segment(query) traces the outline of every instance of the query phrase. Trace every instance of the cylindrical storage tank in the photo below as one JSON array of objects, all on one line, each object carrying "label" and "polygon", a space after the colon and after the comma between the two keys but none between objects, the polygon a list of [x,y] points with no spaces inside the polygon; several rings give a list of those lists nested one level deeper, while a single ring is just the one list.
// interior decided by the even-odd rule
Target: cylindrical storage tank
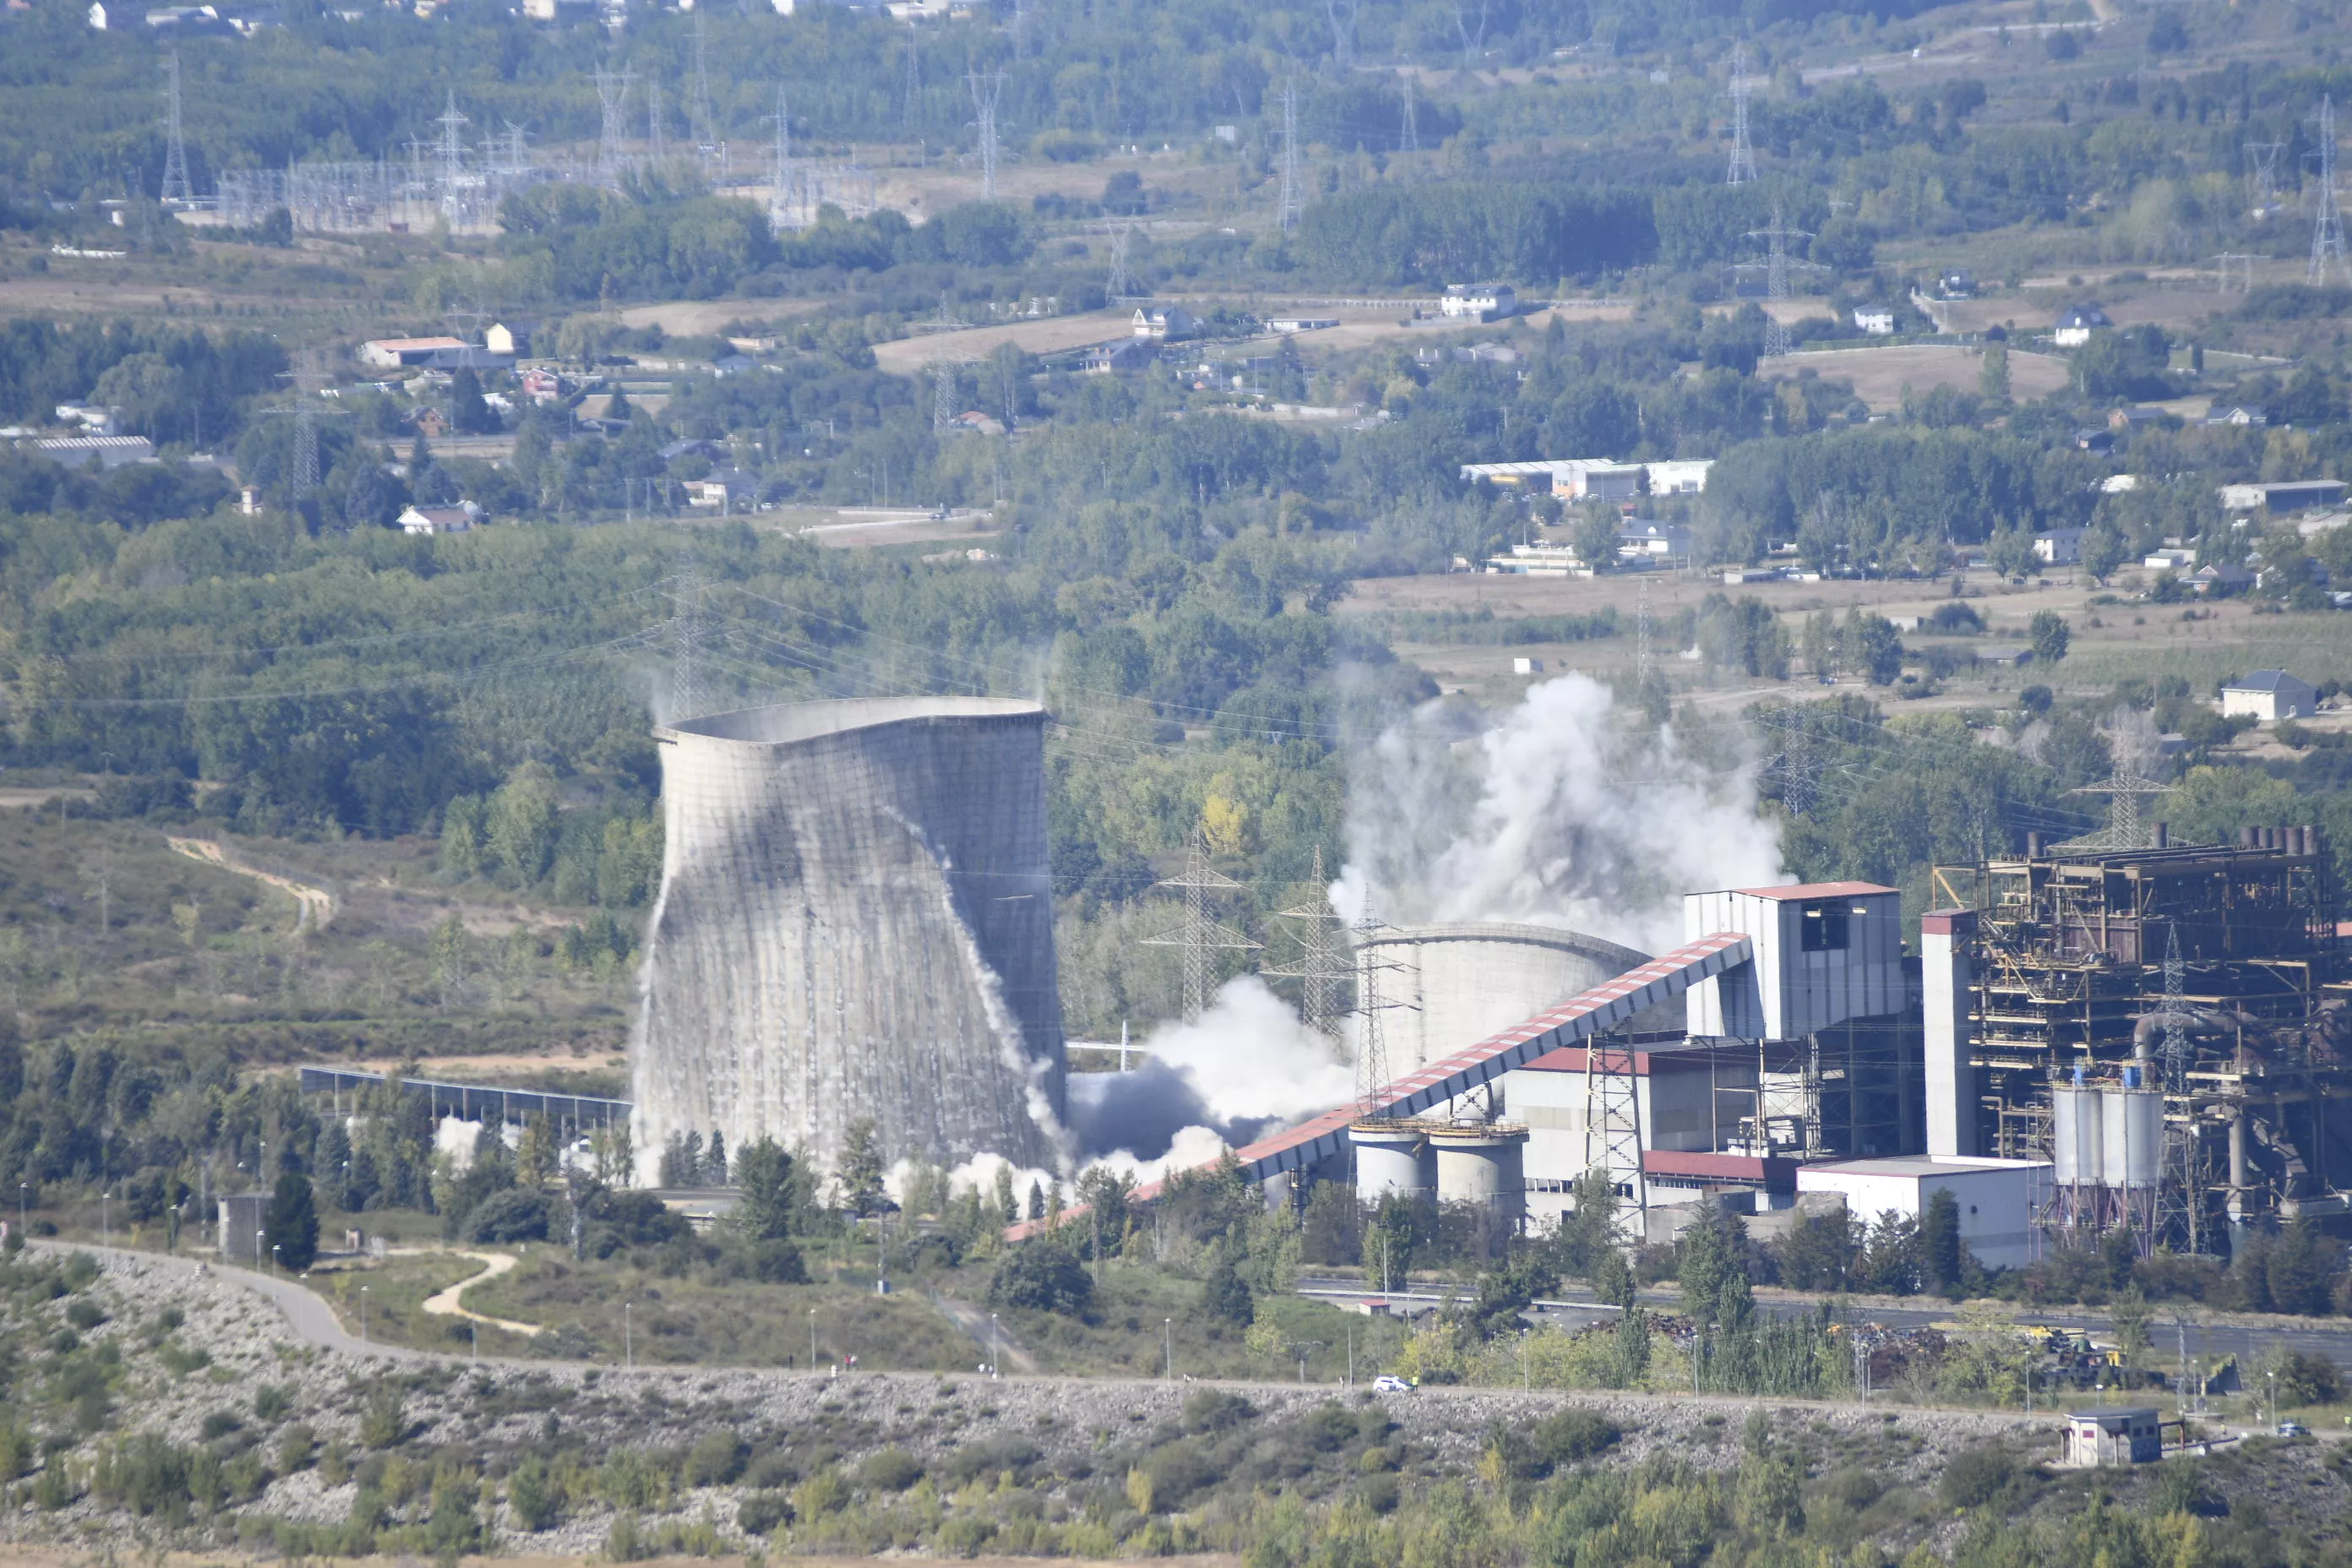
[{"label": "cylindrical storage tank", "polygon": [[1359,1202],[1371,1204],[1391,1192],[1410,1196],[1428,1192],[1434,1185],[1425,1130],[1409,1122],[1367,1121],[1350,1127],[1349,1136],[1355,1157],[1355,1182]]},{"label": "cylindrical storage tank", "polygon": [[2053,1182],[2060,1185],[2101,1184],[2105,1179],[2102,1163],[2102,1126],[2098,1090],[2075,1085],[2054,1088],[2053,1102]]},{"label": "cylindrical storage tank", "polygon": [[2160,1179],[2163,1126],[2163,1095],[2153,1089],[2116,1088],[2100,1094],[2102,1131],[2101,1184],[2106,1187],[2140,1189],[2157,1187]]},{"label": "cylindrical storage tank", "polygon": [[1064,1054],[1047,849],[1042,706],[1006,699],[927,698],[801,702],[708,716],[657,728],[666,837],[662,884],[648,938],[642,1018],[634,1048],[635,1142],[643,1175],[673,1137],[719,1131],[734,1150],[765,1135],[826,1173],[838,1170],[850,1127],[870,1121],[885,1160],[917,1157],[949,1167],[990,1152],[1028,1167],[1052,1164],[1055,1148],[1045,1126],[1064,1109]]},{"label": "cylindrical storage tank", "polygon": [[1437,1194],[1442,1202],[1476,1205],[1515,1218],[1525,1211],[1524,1148],[1529,1135],[1526,1128],[1491,1124],[1465,1124],[1432,1129],[1429,1140],[1436,1156]]},{"label": "cylindrical storage tank", "polygon": [[[1375,980],[1383,1001],[1413,1005],[1389,1009],[1381,1022],[1390,1073],[1399,1078],[1432,1061],[1460,1051],[1646,962],[1649,955],[1596,937],[1561,929],[1496,922],[1474,922],[1385,930],[1358,945],[1361,959],[1383,964]],[[1670,1004],[1674,1016],[1668,1026],[1680,1026],[1681,1003]]]}]

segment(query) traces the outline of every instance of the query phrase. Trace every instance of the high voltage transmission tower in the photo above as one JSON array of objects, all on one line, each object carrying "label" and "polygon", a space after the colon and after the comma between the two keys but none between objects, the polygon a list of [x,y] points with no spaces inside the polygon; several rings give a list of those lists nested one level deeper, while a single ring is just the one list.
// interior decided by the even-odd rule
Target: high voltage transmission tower
[{"label": "high voltage transmission tower", "polygon": [[1791,260],[1787,250],[1789,240],[1812,237],[1809,232],[1790,228],[1783,223],[1780,210],[1776,203],[1769,227],[1748,233],[1747,237],[1766,241],[1767,324],[1762,353],[1768,356],[1789,354],[1794,347],[1787,326],[1769,306],[1787,303],[1792,297],[1790,276],[1791,269],[1813,269],[1817,264]]},{"label": "high voltage transmission tower", "polygon": [[2137,775],[2120,762],[2114,764],[2108,779],[2069,791],[2074,795],[2105,795],[2111,800],[2108,826],[2066,842],[2058,847],[2072,849],[2137,849],[2148,847],[2150,837],[2142,818],[2141,800],[2172,793],[2173,786]]},{"label": "high voltage transmission tower", "polygon": [[709,631],[703,604],[704,585],[698,567],[690,562],[674,581],[674,612],[668,626],[673,654],[672,686],[673,721],[702,717],[712,710],[707,644]]},{"label": "high voltage transmission tower", "polygon": [[771,189],[769,214],[772,228],[781,230],[792,224],[794,181],[787,91],[782,83],[777,87],[775,110],[772,119],[774,132],[772,148]]},{"label": "high voltage transmission tower", "polygon": [[1632,1201],[1613,1207],[1612,1229],[1619,1238],[1637,1244],[1646,1240],[1646,1191],[1642,1164],[1642,1140],[1636,1066],[1633,1050],[1620,1041],[1613,1047],[1604,1035],[1586,1042],[1585,1143],[1583,1160],[1585,1171],[1604,1171],[1617,1197]]},{"label": "high voltage transmission tower", "polygon": [[1155,884],[1155,889],[1179,890],[1183,898],[1182,915],[1177,931],[1171,935],[1144,939],[1144,945],[1171,946],[1182,949],[1183,1017],[1186,1023],[1197,1023],[1206,1009],[1215,954],[1219,951],[1256,951],[1262,946],[1241,932],[1216,921],[1210,912],[1210,895],[1245,891],[1244,885],[1215,871],[1209,862],[1206,826],[1202,824],[1192,837],[1184,873]]},{"label": "high voltage transmission tower", "polygon": [[[1637,610],[1636,643],[1637,663],[1637,689],[1646,696],[1654,673],[1652,647],[1652,602],[1649,578],[1645,575],[1640,580]],[[1596,568],[1601,564],[1593,562]]]},{"label": "high voltage transmission tower", "polygon": [[441,174],[442,202],[445,213],[454,220],[459,216],[467,196],[463,179],[465,149],[461,132],[471,121],[457,108],[453,89],[447,94],[445,112],[434,121],[441,130],[435,149]]},{"label": "high voltage transmission tower", "polygon": [[718,134],[711,103],[707,55],[707,31],[703,12],[696,11],[693,38],[694,75],[688,109],[689,127],[706,169],[715,164],[723,167],[725,149]]},{"label": "high voltage transmission tower", "polygon": [[2318,121],[2319,186],[2316,198],[2314,234],[2306,281],[2315,286],[2326,282],[2332,269],[2342,272],[2352,282],[2352,259],[2347,259],[2346,237],[2336,185],[2336,138],[2331,95],[2325,96]]},{"label": "high voltage transmission tower", "polygon": [[602,123],[599,146],[598,170],[600,178],[608,184],[617,182],[624,162],[623,145],[625,134],[625,110],[632,76],[626,68],[615,75],[599,67],[593,78],[599,100]]},{"label": "high voltage transmission tower", "polygon": [[2224,252],[2215,256],[2219,275],[2219,293],[2230,292],[2233,272],[2242,281],[2242,291],[2251,293],[2253,284],[2253,262],[2271,258],[2266,255]]},{"label": "high voltage transmission tower", "polygon": [[1129,253],[1133,232],[1132,224],[1121,224],[1112,230],[1112,254],[1106,286],[1107,300],[1116,301],[1137,294],[1136,283],[1129,268]]},{"label": "high voltage transmission tower", "polygon": [[647,152],[651,162],[657,166],[666,162],[667,156],[662,90],[658,78],[649,76],[646,86],[648,123],[647,137]]},{"label": "high voltage transmission tower", "polygon": [[997,194],[997,166],[999,153],[997,111],[1005,78],[1003,72],[982,73],[974,68],[966,77],[974,103],[982,176],[982,200],[994,200]]},{"label": "high voltage transmission tower", "polygon": [[1301,955],[1290,964],[1263,968],[1263,973],[1299,979],[1301,985],[1301,1017],[1307,1026],[1333,1042],[1339,1039],[1345,1011],[1340,1003],[1340,986],[1354,974],[1341,933],[1347,922],[1329,904],[1320,846],[1315,851],[1307,897],[1302,904],[1278,911],[1277,918],[1297,923],[1296,938]]},{"label": "high voltage transmission tower", "polygon": [[1748,120],[1748,88],[1746,76],[1748,56],[1742,44],[1737,47],[1731,58],[1729,84],[1733,108],[1733,142],[1727,175],[1727,184],[1735,186],[1756,182],[1759,177],[1751,144]]},{"label": "high voltage transmission tower", "polygon": [[184,139],[181,65],[176,49],[165,59],[166,153],[159,199],[165,205],[193,203],[194,195]]},{"label": "high voltage transmission tower", "polygon": [[1303,203],[1298,169],[1297,114],[1297,93],[1295,80],[1286,79],[1281,94],[1283,122],[1277,227],[1284,230],[1294,227],[1298,219]]},{"label": "high voltage transmission tower", "polygon": [[909,18],[906,41],[903,123],[911,128],[917,121],[920,88],[920,67],[918,32],[914,21]]},{"label": "high voltage transmission tower", "polygon": [[2266,207],[2279,201],[2280,194],[2277,179],[2277,163],[2286,143],[2278,142],[2243,143],[2244,151],[2252,156],[2253,165],[2249,176],[2254,186],[2254,205],[2258,207]]},{"label": "high voltage transmission tower", "polygon": [[1414,1009],[1415,1004],[1388,994],[1382,982],[1387,975],[1404,972],[1409,966],[1386,955],[1374,940],[1390,928],[1376,918],[1368,896],[1360,918],[1353,923],[1357,1030],[1355,1088],[1358,1107],[1367,1115],[1373,1111],[1379,1094],[1394,1080],[1385,1042],[1384,1013],[1399,1008]]},{"label": "high voltage transmission tower", "polygon": [[1417,126],[1416,98],[1412,72],[1408,71],[1402,75],[1402,104],[1400,150],[1403,152],[1419,152]]}]

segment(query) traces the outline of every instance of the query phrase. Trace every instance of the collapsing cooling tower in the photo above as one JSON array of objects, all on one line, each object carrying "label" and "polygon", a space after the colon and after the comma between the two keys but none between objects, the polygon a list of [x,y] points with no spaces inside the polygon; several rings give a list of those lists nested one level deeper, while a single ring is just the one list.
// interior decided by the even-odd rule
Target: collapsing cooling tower
[{"label": "collapsing cooling tower", "polygon": [[1024,700],[961,698],[819,701],[715,715],[655,730],[663,760],[666,843],[663,885],[649,943],[645,1008],[634,1068],[641,1180],[672,1135],[721,1131],[733,1150],[763,1134],[835,1171],[851,1124],[870,1118],[886,1160],[918,1155],[946,1165],[991,1151],[1027,1166],[1049,1163],[1050,1142],[1037,1112],[1058,1121],[1063,1107],[1064,1046],[1057,988],[1043,771],[1043,709]]}]

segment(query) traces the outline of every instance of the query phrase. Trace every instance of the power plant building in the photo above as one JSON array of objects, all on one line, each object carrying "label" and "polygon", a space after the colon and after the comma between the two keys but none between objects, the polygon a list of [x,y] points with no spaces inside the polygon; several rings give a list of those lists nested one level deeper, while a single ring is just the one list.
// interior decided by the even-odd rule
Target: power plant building
[{"label": "power plant building", "polygon": [[981,697],[808,701],[715,715],[658,728],[667,837],[662,889],[649,937],[644,1009],[635,1052],[635,1139],[641,1178],[672,1136],[720,1132],[734,1149],[764,1135],[834,1172],[852,1125],[870,1120],[886,1161],[914,1155],[949,1166],[989,1151],[1029,1165],[1050,1164],[1063,1105],[1064,1059],[1047,852],[1042,708],[1032,702]]}]

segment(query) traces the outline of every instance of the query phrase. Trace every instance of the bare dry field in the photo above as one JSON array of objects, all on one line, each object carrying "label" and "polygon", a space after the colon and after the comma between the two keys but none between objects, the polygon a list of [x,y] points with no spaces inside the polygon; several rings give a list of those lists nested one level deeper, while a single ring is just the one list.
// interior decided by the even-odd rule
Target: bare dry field
[{"label": "bare dry field", "polygon": [[[1899,409],[1906,384],[1917,395],[1944,385],[1972,394],[1978,389],[1982,361],[1978,353],[1957,346],[1918,344],[1892,347],[1808,352],[1759,361],[1759,376],[1788,379],[1807,369],[1816,370],[1824,380],[1852,382],[1856,395],[1876,413]],[[2070,370],[2063,359],[2012,350],[2009,362],[2012,396],[2021,401],[2038,399],[2066,387]]]},{"label": "bare dry field", "polygon": [[1130,332],[1127,312],[1107,310],[925,335],[876,345],[874,352],[878,369],[898,374],[910,374],[940,359],[983,358],[1008,342],[1033,354],[1076,349],[1125,337]]},{"label": "bare dry field", "polygon": [[825,300],[730,300],[675,301],[630,307],[618,313],[623,324],[635,330],[656,324],[669,336],[699,336],[718,333],[730,323],[772,324],[819,310]]}]

